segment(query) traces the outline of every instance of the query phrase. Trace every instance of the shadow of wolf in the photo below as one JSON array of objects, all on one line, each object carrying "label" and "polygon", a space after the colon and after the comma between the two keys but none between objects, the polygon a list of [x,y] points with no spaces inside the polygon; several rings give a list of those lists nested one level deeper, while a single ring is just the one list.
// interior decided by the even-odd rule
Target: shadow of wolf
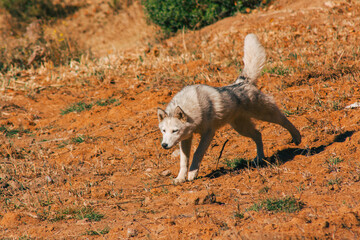
[{"label": "shadow of wolf", "polygon": [[207,178],[217,178],[224,175],[243,169],[253,167],[257,167],[261,168],[266,167],[270,164],[283,164],[294,159],[295,157],[300,155],[305,156],[312,156],[320,153],[324,151],[328,147],[335,143],[344,142],[348,138],[352,136],[356,131],[347,131],[335,136],[333,141],[328,144],[316,147],[306,148],[287,148],[276,152],[271,156],[267,158],[258,165],[255,165],[253,161],[249,161],[243,160],[234,168],[230,169],[220,168],[213,171],[205,176]]}]

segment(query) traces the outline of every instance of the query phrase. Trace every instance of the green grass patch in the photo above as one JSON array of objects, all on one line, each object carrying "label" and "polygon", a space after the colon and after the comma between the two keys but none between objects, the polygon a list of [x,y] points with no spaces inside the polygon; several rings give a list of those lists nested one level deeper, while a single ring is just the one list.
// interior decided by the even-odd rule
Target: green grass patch
[{"label": "green grass patch", "polygon": [[244,214],[240,212],[234,212],[234,217],[235,219],[240,220],[244,218]]},{"label": "green grass patch", "polygon": [[75,137],[71,139],[71,142],[76,144],[81,143],[83,143],[85,140],[86,136],[81,135],[76,137]]},{"label": "green grass patch", "polygon": [[45,207],[52,205],[54,203],[48,196],[47,199],[44,200],[39,198],[38,200],[40,205],[40,206]]},{"label": "green grass patch", "polygon": [[82,101],[73,104],[66,108],[62,110],[61,111],[61,115],[64,115],[72,112],[79,113],[83,111],[90,110],[94,105],[99,106],[107,106],[112,104],[118,101],[119,100],[115,99],[110,98],[108,99],[102,100],[98,100],[92,103],[89,103],[89,104]]},{"label": "green grass patch", "polygon": [[340,186],[342,182],[342,179],[337,177],[336,178],[328,180],[327,185],[330,186],[336,185]]},{"label": "green grass patch", "polygon": [[63,110],[61,110],[61,115],[64,115],[69,113],[74,112],[78,113],[86,110],[90,110],[92,108],[93,104],[87,104],[81,101],[80,102],[70,105],[69,107]]},{"label": "green grass patch", "polygon": [[283,212],[292,213],[300,211],[304,206],[304,203],[295,199],[294,197],[287,197],[283,198],[270,198],[254,204],[249,208],[246,210],[250,211],[254,211],[259,212],[260,210],[264,210],[274,212]]},{"label": "green grass patch", "polygon": [[86,235],[95,236],[104,235],[108,233],[109,233],[110,229],[109,227],[105,227],[104,229],[95,231],[96,230],[88,230],[86,231]]},{"label": "green grass patch", "polygon": [[343,160],[341,158],[337,157],[331,157],[324,162],[327,164],[327,169],[328,167],[329,172],[336,171],[338,171],[338,164],[342,162]]},{"label": "green grass patch", "polygon": [[300,107],[296,107],[295,109],[291,109],[291,110],[286,108],[286,106],[283,106],[284,108],[283,112],[286,117],[288,117],[294,115],[300,115],[304,113],[305,111],[304,109]]},{"label": "green grass patch", "polygon": [[23,136],[21,135],[26,134],[30,133],[30,131],[25,129],[20,128],[16,129],[10,129],[5,126],[1,125],[3,126],[0,126],[0,132],[2,132],[6,135],[5,136],[10,138],[15,136],[16,135]]},{"label": "green grass patch", "polygon": [[343,109],[343,107],[340,101],[333,101],[332,100],[331,105],[332,110],[337,111]]},{"label": "green grass patch", "polygon": [[[21,236],[17,239],[22,240],[34,240],[37,238],[33,237],[29,236],[31,235],[24,235],[22,236]],[[3,238],[6,239],[8,238]]]},{"label": "green grass patch", "polygon": [[63,148],[69,144],[69,142],[67,141],[62,141],[61,143],[57,144],[58,148]]},{"label": "green grass patch", "polygon": [[86,208],[82,208],[76,215],[77,219],[84,219],[86,218],[91,221],[100,221],[104,216],[104,215],[94,211],[91,207],[84,207]]},{"label": "green grass patch", "polygon": [[79,219],[77,220],[87,219],[90,221],[100,221],[103,217],[104,219],[104,215],[97,212],[91,207],[83,207],[81,208],[67,208],[57,212],[53,218],[49,219],[50,221],[54,222],[59,221],[65,219]]},{"label": "green grass patch", "polygon": [[274,66],[276,67],[269,68],[265,67],[263,71],[263,73],[276,74],[274,75],[283,76],[288,76],[291,72],[292,71],[288,68],[281,66]]},{"label": "green grass patch", "polygon": [[235,198],[235,200],[237,203],[237,209],[234,213],[234,215],[233,215],[236,220],[238,221],[244,218],[244,213],[241,212],[240,205],[237,198],[236,200]]},{"label": "green grass patch", "polygon": [[118,101],[116,100],[118,99],[114,99],[110,98],[110,99],[103,100],[99,100],[95,102],[95,105],[100,106],[107,106],[112,104]]},{"label": "green grass patch", "polygon": [[330,158],[326,160],[327,163],[331,165],[336,165],[344,160],[340,159],[342,158],[336,157],[330,157]]},{"label": "green grass patch", "polygon": [[58,148],[63,148],[71,143],[74,144],[79,144],[85,142],[90,139],[94,139],[95,138],[88,136],[84,135],[80,135],[75,137],[74,137],[69,140],[63,141],[62,142],[58,144]]},{"label": "green grass patch", "polygon": [[249,161],[246,160],[242,158],[237,158],[233,159],[230,159],[232,160],[227,159],[226,158],[224,162],[226,166],[233,170],[235,170],[247,167],[250,165]]}]

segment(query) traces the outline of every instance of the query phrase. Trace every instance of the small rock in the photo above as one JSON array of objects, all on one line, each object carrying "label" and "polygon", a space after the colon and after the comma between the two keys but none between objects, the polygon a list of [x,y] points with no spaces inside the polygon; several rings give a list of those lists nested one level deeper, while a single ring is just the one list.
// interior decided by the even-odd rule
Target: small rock
[{"label": "small rock", "polygon": [[8,181],[7,184],[15,190],[17,190],[21,188],[21,185],[19,183],[12,180],[10,181]]},{"label": "small rock", "polygon": [[148,168],[144,171],[148,173],[152,171],[152,168]]},{"label": "small rock", "polygon": [[160,175],[165,176],[170,176],[171,175],[171,171],[170,170],[166,170],[160,173],[162,174]]},{"label": "small rock", "polygon": [[196,205],[200,205],[216,203],[216,197],[214,193],[210,193],[205,196],[201,196],[196,199],[195,198],[194,204]]},{"label": "small rock", "polygon": [[144,204],[145,206],[149,205],[150,202],[151,204],[151,199],[149,197],[145,197]]},{"label": "small rock", "polygon": [[325,6],[330,8],[334,8],[335,7],[335,3],[332,1],[328,1],[324,3]]},{"label": "small rock", "polygon": [[212,204],[217,203],[216,199],[216,195],[214,193],[210,193],[206,190],[201,190],[203,191],[192,191],[186,192],[180,195],[176,200],[176,202],[180,205],[199,205]]},{"label": "small rock", "polygon": [[157,226],[156,233],[159,234],[165,230],[165,226],[161,225],[158,225],[160,226]]},{"label": "small rock", "polygon": [[127,230],[127,236],[128,238],[137,236],[138,232],[137,234],[137,230],[130,228]]},{"label": "small rock", "polygon": [[87,218],[83,218],[85,219],[78,220],[76,223],[76,224],[81,225],[87,224],[89,221],[89,219]]},{"label": "small rock", "polygon": [[45,178],[46,182],[50,183],[54,183],[54,181],[50,176],[46,176]]},{"label": "small rock", "polygon": [[352,104],[345,107],[345,109],[349,109],[358,108],[360,107],[360,102],[356,102]]},{"label": "small rock", "polygon": [[329,228],[330,224],[328,221],[325,221],[323,224],[323,228]]},{"label": "small rock", "polygon": [[26,215],[34,219],[39,219],[39,216],[31,213],[26,213]]},{"label": "small rock", "polygon": [[5,180],[7,177],[7,175],[0,173],[0,180]]}]

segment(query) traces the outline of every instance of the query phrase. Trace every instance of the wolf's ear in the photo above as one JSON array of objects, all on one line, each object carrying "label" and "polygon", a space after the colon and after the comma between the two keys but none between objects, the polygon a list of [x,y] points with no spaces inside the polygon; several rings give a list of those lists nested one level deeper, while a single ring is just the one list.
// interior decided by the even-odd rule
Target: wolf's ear
[{"label": "wolf's ear", "polygon": [[160,108],[158,108],[157,111],[158,119],[160,123],[164,118],[168,117],[168,115],[165,111]]},{"label": "wolf's ear", "polygon": [[186,122],[188,120],[187,116],[183,110],[178,106],[175,109],[174,113],[174,117],[177,118],[183,122]]}]

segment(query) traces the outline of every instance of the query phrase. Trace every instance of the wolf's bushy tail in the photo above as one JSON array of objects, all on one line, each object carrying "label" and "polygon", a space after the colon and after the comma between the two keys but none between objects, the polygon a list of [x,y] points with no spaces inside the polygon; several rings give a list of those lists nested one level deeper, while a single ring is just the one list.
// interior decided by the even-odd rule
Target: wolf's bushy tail
[{"label": "wolf's bushy tail", "polygon": [[238,83],[242,81],[247,81],[253,84],[256,84],[256,81],[261,72],[266,60],[266,55],[264,47],[262,46],[257,37],[255,34],[249,34],[245,37],[244,46],[244,55],[243,59],[244,63],[244,68],[242,72],[238,78],[237,77],[236,83]]}]

